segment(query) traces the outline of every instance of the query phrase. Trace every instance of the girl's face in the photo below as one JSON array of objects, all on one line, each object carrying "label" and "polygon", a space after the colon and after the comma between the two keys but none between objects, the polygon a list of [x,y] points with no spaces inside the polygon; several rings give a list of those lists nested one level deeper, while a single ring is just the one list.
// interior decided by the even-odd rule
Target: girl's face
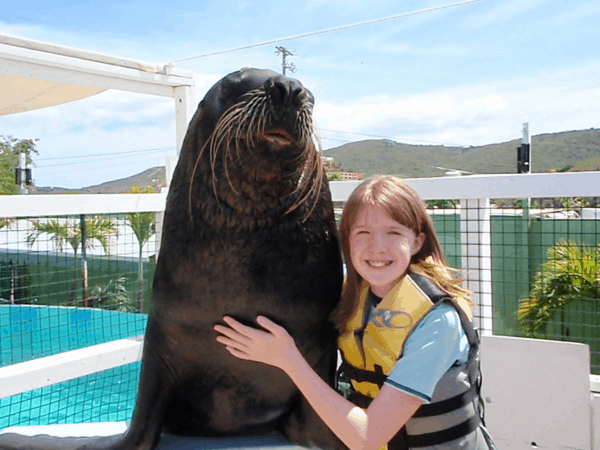
[{"label": "girl's face", "polygon": [[370,205],[365,205],[360,211],[350,231],[350,252],[352,263],[358,274],[370,284],[371,292],[380,297],[384,297],[405,274],[409,266],[412,256],[419,251],[425,240],[425,235],[421,232],[418,236],[410,229],[392,219],[383,209]]}]

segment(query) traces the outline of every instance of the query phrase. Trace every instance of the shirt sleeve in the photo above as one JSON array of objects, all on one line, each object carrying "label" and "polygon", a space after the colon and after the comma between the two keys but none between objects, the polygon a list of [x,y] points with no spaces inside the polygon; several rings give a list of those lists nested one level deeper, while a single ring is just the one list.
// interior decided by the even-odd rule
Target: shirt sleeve
[{"label": "shirt sleeve", "polygon": [[459,315],[451,305],[443,304],[430,311],[409,337],[404,347],[404,353],[390,373],[385,383],[410,395],[418,397],[426,403],[430,402],[435,386],[448,369],[457,361],[462,362],[467,360],[469,343],[461,325]]}]

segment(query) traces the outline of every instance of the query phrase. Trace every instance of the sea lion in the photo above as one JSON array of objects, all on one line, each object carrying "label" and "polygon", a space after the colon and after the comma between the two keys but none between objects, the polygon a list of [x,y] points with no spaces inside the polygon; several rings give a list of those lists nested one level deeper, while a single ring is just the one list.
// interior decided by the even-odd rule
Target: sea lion
[{"label": "sea lion", "polygon": [[342,263],[328,183],[321,161],[312,118],[313,95],[298,81],[267,70],[245,68],[228,75],[213,86],[202,101],[189,126],[167,198],[161,245],[153,286],[153,309],[148,318],[137,399],[130,427],[122,437],[88,442],[82,449],[138,450],[155,448],[162,432],[180,436],[252,436],[280,432],[294,444],[325,449],[345,448],[319,418],[286,375],[278,369],[266,365],[235,359],[217,341],[213,326],[227,314],[247,324],[255,324],[256,315],[264,315],[288,329],[305,358],[321,377],[333,384],[336,359],[336,332],[328,317],[339,301],[342,283]]}]

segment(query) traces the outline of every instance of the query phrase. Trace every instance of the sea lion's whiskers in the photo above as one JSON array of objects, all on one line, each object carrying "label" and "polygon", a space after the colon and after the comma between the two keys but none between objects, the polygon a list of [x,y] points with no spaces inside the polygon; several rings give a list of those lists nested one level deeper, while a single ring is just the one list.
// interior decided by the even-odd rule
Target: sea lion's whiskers
[{"label": "sea lion's whiskers", "polygon": [[262,105],[261,113],[259,117],[260,117],[259,126],[259,134],[264,135],[267,124],[267,120],[271,123],[271,115],[268,110],[266,102],[265,101]]},{"label": "sea lion's whiskers", "polygon": [[316,206],[323,184],[324,180],[323,167],[323,163],[321,158],[314,145],[308,146],[311,148],[313,156],[312,161],[313,162],[310,179],[313,181],[311,184],[309,195],[308,194],[307,199],[312,195],[314,196],[314,200],[312,206],[305,217],[305,221],[308,218]]},{"label": "sea lion's whiskers", "polygon": [[[231,149],[231,139],[228,139],[228,142],[224,150],[223,166],[225,171],[225,175],[228,183],[235,195],[239,196],[238,192],[235,188],[233,184],[229,175],[228,159],[233,160]],[[238,146],[239,142],[237,135],[239,132],[239,128],[236,132],[236,136],[234,140],[236,148],[236,154],[238,158],[238,164],[239,162],[239,150]]]},{"label": "sea lion's whiskers", "polygon": [[247,94],[242,98],[247,98],[247,101],[238,103],[242,108],[244,120],[251,120],[247,125],[247,129],[252,129],[254,120],[258,117],[257,110],[260,107],[265,104],[267,97],[263,87],[260,89],[255,89]]},{"label": "sea lion's whiskers", "polygon": [[[300,119],[302,127],[303,135],[303,141],[306,145],[313,144],[312,137],[315,133],[314,122],[310,113],[307,109],[302,109]],[[316,148],[313,150],[318,152],[321,148]]]},{"label": "sea lion's whiskers", "polygon": [[[235,154],[237,161],[238,165],[241,161],[240,154],[240,144],[246,136],[242,136],[242,127],[238,126],[236,130],[236,132],[234,140]],[[231,146],[230,145],[227,147],[229,152]]]},{"label": "sea lion's whiskers", "polygon": [[308,202],[312,196],[314,199],[311,206],[304,218],[303,222],[307,220],[318,202],[318,194],[321,190],[323,181],[322,166],[322,162],[320,156],[320,141],[315,138],[316,133],[313,120],[310,112],[312,108],[312,103],[305,103],[298,113],[297,117],[299,133],[299,144],[305,149],[299,157],[306,158],[306,162],[299,167],[294,176],[298,176],[298,182],[295,190],[289,195],[295,195],[300,193],[297,199],[287,211],[286,214],[296,209],[303,203]]},{"label": "sea lion's whiskers", "polygon": [[265,101],[257,102],[253,104],[251,109],[246,117],[249,122],[246,128],[247,132],[247,137],[249,144],[249,151],[251,152],[255,145],[254,139],[257,134],[255,130],[260,130],[260,119],[264,113],[264,109]]},{"label": "sea lion's whiskers", "polygon": [[312,170],[311,173],[311,177],[306,179],[307,181],[312,180],[309,187],[308,192],[306,192],[298,202],[298,205],[291,210],[295,209],[301,204],[309,200],[311,196],[314,198],[312,205],[307,212],[304,217],[302,221],[303,223],[306,222],[312,213],[318,202],[320,189],[322,187],[323,179],[322,175],[313,178],[312,175],[314,175],[316,171]]},{"label": "sea lion's whiskers", "polygon": [[[243,134],[245,130],[243,125],[247,120],[247,115],[242,113],[240,117],[241,122],[239,122],[235,125],[236,129],[234,138],[234,142],[236,154],[237,161],[239,164],[241,160],[240,155],[240,144],[247,136],[247,131]],[[227,149],[230,149],[230,145],[228,145]]]},{"label": "sea lion's whiskers", "polygon": [[256,131],[251,135],[251,139],[252,145],[254,142],[254,138],[259,136],[263,136],[265,132],[265,126],[267,119],[270,121],[271,115],[268,109],[267,97],[263,96],[260,100],[261,100],[256,106],[257,110],[253,117],[253,124],[256,118]]},{"label": "sea lion's whiskers", "polygon": [[310,200],[310,196],[315,197],[312,205],[305,215],[302,222],[305,222],[310,216],[318,200],[318,195],[322,182],[322,173],[318,169],[322,164],[318,155],[315,159],[314,154],[306,161],[304,165],[296,188],[294,193],[301,192],[298,198],[286,212],[286,214],[296,209],[304,203]]},{"label": "sea lion's whiskers", "polygon": [[[225,140],[230,141],[231,129],[230,124],[235,122],[235,116],[237,111],[230,108],[222,119],[225,120],[219,120],[210,138],[210,151],[209,155],[212,174],[212,182],[213,190],[217,204],[221,207],[218,196],[216,183],[217,179],[216,174],[216,162],[219,151],[219,149]],[[224,159],[223,164],[227,172],[226,163]],[[230,182],[231,187],[235,190]]]},{"label": "sea lion's whiskers", "polygon": [[213,134],[214,136],[219,138],[216,147],[217,148],[225,141],[229,142],[232,137],[232,129],[235,128],[237,133],[239,129],[239,123],[244,118],[243,111],[236,105],[235,105],[227,111],[218,123]]},{"label": "sea lion's whiskers", "polygon": [[207,140],[202,147],[198,153],[192,172],[190,179],[188,197],[188,203],[190,220],[192,228],[194,228],[193,218],[192,211],[192,198],[193,184],[195,179],[195,175],[202,155],[210,141],[211,140]]},{"label": "sea lion's whiskers", "polygon": [[[222,169],[228,184],[236,195],[240,195],[234,186],[230,174],[229,164],[236,160],[238,165],[242,162],[242,151],[253,153],[258,140],[264,139],[268,130],[274,126],[269,96],[262,86],[243,95],[240,100],[225,111],[217,123],[209,139],[209,161],[212,174],[212,185],[216,200],[219,202],[217,191],[217,164],[221,153]],[[285,214],[293,211],[306,202],[312,202],[303,221],[309,217],[318,201],[318,194],[322,187],[322,163],[319,155],[320,143],[318,139],[311,113],[313,106],[311,101],[304,101],[301,107],[295,112],[296,130],[296,145],[304,150],[289,160],[293,164],[299,163],[297,169],[289,175],[297,180],[293,191],[285,197],[296,197],[293,203],[288,209]]]},{"label": "sea lion's whiskers", "polygon": [[220,148],[222,148],[224,153],[223,158],[223,166],[228,183],[235,194],[239,196],[239,194],[233,185],[229,173],[228,160],[233,160],[232,151],[231,147],[234,145],[238,164],[241,160],[240,153],[240,144],[245,138],[248,142],[247,149],[251,152],[254,145],[254,134],[253,129],[260,116],[256,109],[261,108],[263,112],[266,98],[261,89],[256,89],[243,96],[241,101],[230,107],[223,115],[215,127],[211,140],[210,162],[213,173],[213,189],[217,197],[216,186],[216,162]]}]

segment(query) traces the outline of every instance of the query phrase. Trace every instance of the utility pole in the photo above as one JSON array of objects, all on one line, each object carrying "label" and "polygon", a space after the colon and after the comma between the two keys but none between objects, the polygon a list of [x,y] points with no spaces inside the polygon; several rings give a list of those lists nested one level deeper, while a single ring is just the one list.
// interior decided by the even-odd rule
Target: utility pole
[{"label": "utility pole", "polygon": [[296,66],[292,63],[288,64],[286,62],[286,57],[289,56],[294,56],[295,54],[286,48],[282,46],[276,46],[276,53],[277,55],[281,54],[282,56],[282,74],[286,76],[286,69],[289,69],[293,74],[296,70]]}]

